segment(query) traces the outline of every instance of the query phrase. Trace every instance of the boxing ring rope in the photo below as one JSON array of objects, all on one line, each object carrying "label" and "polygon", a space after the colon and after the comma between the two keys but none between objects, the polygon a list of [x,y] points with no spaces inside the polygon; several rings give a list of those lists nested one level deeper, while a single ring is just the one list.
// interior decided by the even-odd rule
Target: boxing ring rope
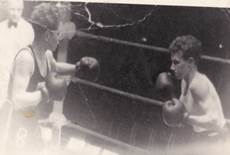
[{"label": "boxing ring rope", "polygon": [[[149,154],[150,152],[146,150],[136,146],[133,146],[124,142],[114,139],[104,135],[100,134],[96,132],[83,127],[70,121],[69,121],[65,124],[64,124],[59,128],[58,129],[59,135],[62,133],[61,128],[64,127],[75,129],[77,131],[87,135],[87,136],[89,135],[110,143],[114,144],[121,147],[128,149],[128,151],[132,151],[133,152],[135,151],[140,153]],[[43,125],[49,124],[53,124],[47,119],[42,119],[44,120],[39,120],[39,124],[45,126]],[[58,141],[59,145],[57,146],[60,147],[61,141],[60,143],[60,139]],[[60,137],[58,138],[62,138]]]},{"label": "boxing ring rope", "polygon": [[[104,36],[100,35],[96,35],[85,32],[78,30],[74,31],[74,33],[75,35],[83,38],[92,39],[101,41],[106,42],[119,44],[134,47],[141,48],[149,50],[152,50],[157,52],[164,53],[168,54],[169,52],[167,48],[150,45],[148,45],[140,43],[123,40],[118,39]],[[201,55],[201,59],[208,61],[219,63],[223,64],[230,65],[230,59],[223,58],[219,57],[215,57],[206,55]],[[26,20],[33,23],[33,21],[28,18],[25,17]],[[67,33],[73,32],[71,31],[64,31]],[[36,0],[39,1],[41,0]],[[31,0],[27,0],[29,1]]]},{"label": "boxing ring rope", "polygon": [[122,147],[129,148],[127,149],[132,151],[132,152],[136,151],[144,154],[150,154],[150,152],[149,152],[144,149],[134,146],[128,144],[123,142],[109,137],[98,133],[88,129],[82,127],[76,124],[70,122],[66,125],[64,126],[75,129],[76,130],[86,134],[89,135],[93,136],[97,138],[102,139],[107,142],[109,142]]},{"label": "boxing ring rope", "polygon": [[157,51],[163,53],[168,53],[168,50],[165,48],[149,45],[138,43],[122,40],[108,37],[97,35],[95,35],[81,31],[79,31],[77,30],[75,34],[80,37],[92,39],[99,40],[101,41],[115,43],[125,45],[141,48],[151,50]]},{"label": "boxing ring rope", "polygon": [[[140,96],[139,95],[126,92],[116,89],[112,88],[102,85],[92,82],[75,77],[71,79],[71,82],[75,84],[79,84],[85,86],[98,89],[99,90],[110,93],[114,95],[122,96],[133,100],[138,101],[135,103],[143,103],[156,106],[163,106],[164,103],[158,100],[151,99],[146,97]],[[62,133],[61,128],[65,126],[66,127],[70,128],[75,129],[75,130],[85,134],[88,135],[92,136],[107,142],[117,145],[119,147],[127,149],[125,150],[127,151],[138,152],[142,154],[150,154],[151,152],[149,151],[136,146],[133,146],[124,142],[109,137],[98,133],[94,131],[87,129],[70,121],[68,121],[65,125],[64,123],[60,129],[59,127],[59,133]],[[52,123],[47,119],[43,120],[40,120],[39,123],[41,124]]]},{"label": "boxing ring rope", "polygon": [[[85,38],[91,39],[98,40],[106,42],[114,43],[118,44],[131,46],[134,47],[141,48],[149,50],[152,50],[163,53],[169,53],[168,49],[166,48],[155,46],[143,44],[134,42],[128,41],[112,38],[99,35],[95,35],[81,31],[77,30],[75,34],[76,35],[80,37]],[[201,59],[213,62],[217,62],[218,63],[230,65],[230,59],[223,58],[210,56],[206,55],[201,55]]]},{"label": "boxing ring rope", "polygon": [[[113,88],[112,88],[102,85],[92,82],[75,77],[70,80],[74,83],[79,84],[90,87],[94,88],[98,88],[96,89],[111,93],[112,94],[121,96],[126,97],[133,100],[143,103],[152,105],[157,106],[163,106],[164,104],[164,102],[150,98],[144,97],[139,95],[126,92]],[[230,124],[230,119],[228,119],[226,118],[227,123]]]},{"label": "boxing ring rope", "polygon": [[126,97],[130,99],[144,103],[145,103],[157,106],[162,106],[164,103],[160,101],[156,100],[141,96],[134,94],[133,94],[116,89],[105,86],[88,81],[78,78],[77,79],[76,77],[72,79],[72,82],[91,87],[96,88],[103,91],[109,92],[109,93],[121,96]]}]

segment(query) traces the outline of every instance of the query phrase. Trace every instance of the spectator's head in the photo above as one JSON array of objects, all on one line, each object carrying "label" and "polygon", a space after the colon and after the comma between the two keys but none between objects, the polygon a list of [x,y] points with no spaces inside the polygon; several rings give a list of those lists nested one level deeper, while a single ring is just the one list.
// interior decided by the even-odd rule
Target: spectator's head
[{"label": "spectator's head", "polygon": [[177,78],[180,79],[184,78],[190,71],[193,68],[197,68],[200,58],[200,54],[202,50],[202,45],[200,41],[196,38],[195,37],[190,35],[185,35],[187,36],[180,36],[173,40],[169,47],[169,49],[171,56],[172,63],[171,68],[174,71]]},{"label": "spectator's head", "polygon": [[17,23],[21,17],[22,16],[23,6],[24,8],[23,0],[8,0],[8,19],[12,22],[13,22]]}]

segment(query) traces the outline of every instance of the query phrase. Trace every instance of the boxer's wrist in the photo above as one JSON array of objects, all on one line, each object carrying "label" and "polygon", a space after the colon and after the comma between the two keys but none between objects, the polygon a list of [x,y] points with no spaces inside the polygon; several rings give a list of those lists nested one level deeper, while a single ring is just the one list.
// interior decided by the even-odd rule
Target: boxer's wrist
[{"label": "boxer's wrist", "polygon": [[186,112],[184,113],[183,124],[187,124],[189,117],[189,116],[188,112]]},{"label": "boxer's wrist", "polygon": [[41,101],[45,102],[49,102],[49,98],[48,91],[46,87],[39,87],[38,89],[41,93]]},{"label": "boxer's wrist", "polygon": [[75,70],[76,72],[79,71],[80,67],[80,61],[77,61],[75,65]]}]

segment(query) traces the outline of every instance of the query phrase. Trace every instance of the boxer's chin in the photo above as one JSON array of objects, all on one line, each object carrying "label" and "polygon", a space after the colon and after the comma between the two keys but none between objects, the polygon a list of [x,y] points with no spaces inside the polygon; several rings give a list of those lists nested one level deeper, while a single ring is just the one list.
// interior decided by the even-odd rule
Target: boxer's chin
[{"label": "boxer's chin", "polygon": [[181,76],[175,73],[175,77],[177,80],[181,80],[183,78]]},{"label": "boxer's chin", "polygon": [[19,21],[19,17],[11,17],[8,19],[14,23],[18,23]]}]

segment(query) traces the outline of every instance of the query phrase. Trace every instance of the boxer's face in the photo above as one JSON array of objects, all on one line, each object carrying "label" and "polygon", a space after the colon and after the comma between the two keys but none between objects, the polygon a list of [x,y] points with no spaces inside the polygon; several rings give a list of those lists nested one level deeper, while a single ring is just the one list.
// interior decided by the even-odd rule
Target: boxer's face
[{"label": "boxer's face", "polygon": [[178,79],[182,79],[186,78],[186,77],[188,74],[190,70],[190,68],[188,60],[185,60],[183,57],[183,56],[182,52],[177,52],[173,54],[171,54],[172,65],[171,63],[171,70],[174,71],[175,75],[176,78]]},{"label": "boxer's face", "polygon": [[23,9],[23,2],[21,0],[15,1],[17,0],[11,0],[9,1],[8,10],[8,19],[13,22],[16,22],[16,24],[21,17]]}]

